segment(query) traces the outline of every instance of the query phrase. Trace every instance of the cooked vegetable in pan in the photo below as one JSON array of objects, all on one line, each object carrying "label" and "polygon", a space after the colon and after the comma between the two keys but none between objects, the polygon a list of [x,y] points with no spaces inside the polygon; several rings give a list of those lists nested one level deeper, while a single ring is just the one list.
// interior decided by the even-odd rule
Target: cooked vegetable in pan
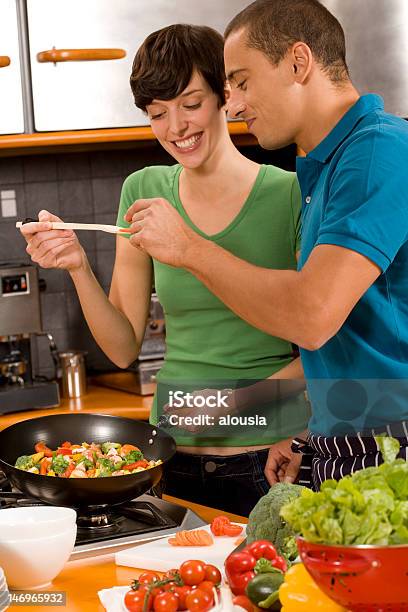
[{"label": "cooked vegetable in pan", "polygon": [[63,443],[55,451],[49,448],[41,441],[35,444],[35,453],[31,455],[22,455],[15,461],[15,467],[28,472],[46,476],[68,478],[93,478],[133,474],[156,466],[162,463],[162,459],[149,461],[144,458],[143,454],[139,448],[130,444],[123,444],[112,442],[105,442],[101,444],[90,443],[74,444],[67,441]]}]

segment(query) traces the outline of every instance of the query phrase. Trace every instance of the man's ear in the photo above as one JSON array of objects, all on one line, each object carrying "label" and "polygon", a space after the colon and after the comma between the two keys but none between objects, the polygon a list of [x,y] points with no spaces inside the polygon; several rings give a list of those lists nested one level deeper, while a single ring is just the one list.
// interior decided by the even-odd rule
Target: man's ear
[{"label": "man's ear", "polygon": [[301,42],[297,42],[292,47],[290,51],[290,60],[294,77],[297,82],[302,83],[307,79],[311,72],[314,61],[313,55],[308,44]]},{"label": "man's ear", "polygon": [[227,110],[227,105],[231,95],[231,86],[229,82],[227,80],[224,87],[225,104],[221,107],[225,110]]}]

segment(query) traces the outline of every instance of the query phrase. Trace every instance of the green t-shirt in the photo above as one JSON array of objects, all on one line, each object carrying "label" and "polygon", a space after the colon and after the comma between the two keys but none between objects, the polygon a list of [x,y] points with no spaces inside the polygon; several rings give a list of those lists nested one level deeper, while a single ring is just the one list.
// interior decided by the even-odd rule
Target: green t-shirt
[{"label": "green t-shirt", "polygon": [[[156,423],[162,404],[168,401],[168,389],[190,388],[194,389],[234,387],[234,381],[266,379],[291,361],[292,347],[289,342],[269,335],[248,324],[234,313],[191,273],[153,260],[156,292],[164,310],[166,327],[166,351],[165,362],[157,378],[159,382],[150,421]],[[296,253],[300,247],[300,216],[301,200],[296,175],[269,165],[262,165],[248,198],[235,218],[223,231],[211,236],[204,234],[189,218],[179,197],[179,181],[182,165],[147,167],[132,174],[125,180],[122,191],[117,223],[121,228],[130,226],[123,220],[127,209],[136,199],[162,197],[169,201],[193,230],[240,258],[260,267],[275,269],[296,269]],[[181,435],[180,430],[172,432],[178,444],[202,446],[239,446],[271,443],[281,436],[283,414],[277,415],[279,436],[268,419],[268,427],[260,439],[258,430],[234,436],[233,430],[228,436],[208,439],[203,436]],[[307,423],[308,414],[303,398],[298,398],[299,405],[293,406],[288,417],[295,432],[304,429]]]}]

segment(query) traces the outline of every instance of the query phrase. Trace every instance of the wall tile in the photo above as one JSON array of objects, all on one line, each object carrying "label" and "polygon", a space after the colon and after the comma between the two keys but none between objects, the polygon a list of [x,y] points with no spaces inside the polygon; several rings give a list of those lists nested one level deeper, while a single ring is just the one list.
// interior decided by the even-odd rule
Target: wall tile
[{"label": "wall tile", "polygon": [[92,189],[90,180],[84,179],[78,179],[80,180],[59,181],[58,185],[59,205],[60,215],[65,221],[67,216],[73,217],[81,215],[93,215]]},{"label": "wall tile", "polygon": [[124,175],[126,177],[137,170],[150,165],[171,165],[175,163],[175,160],[156,142],[152,142],[142,148],[138,146],[133,149],[127,150],[122,152],[123,160],[122,162]]},{"label": "wall tile", "polygon": [[115,214],[118,209],[120,198],[121,189],[123,182],[122,178],[113,177],[111,178],[96,178],[92,179],[92,186],[95,218],[96,217],[101,214]]},{"label": "wall tile", "polygon": [[0,186],[3,186],[5,184],[9,184],[13,185],[17,183],[23,183],[23,169],[22,158],[2,158],[0,161]]},{"label": "wall tile", "polygon": [[54,214],[59,215],[58,185],[57,182],[29,182],[25,184],[25,192],[26,214],[27,217],[37,218],[40,210],[44,209]]},{"label": "wall tile", "polygon": [[64,292],[56,293],[50,293],[46,292],[41,294],[41,303],[43,326],[44,331],[62,329],[66,329],[68,320],[67,315],[65,294]]},{"label": "wall tile", "polygon": [[122,152],[114,150],[112,151],[97,151],[90,154],[91,173],[93,177],[106,177],[111,176],[122,177],[124,172],[123,167],[123,159]]},{"label": "wall tile", "polygon": [[15,226],[15,220],[6,222],[2,220],[0,223],[0,261],[5,262],[14,262],[29,263],[30,259],[25,249],[26,249],[27,244],[20,232]]},{"label": "wall tile", "polygon": [[0,217],[0,223],[5,222],[12,222],[14,223],[19,220],[24,220],[28,216],[26,213],[26,196],[25,191],[24,184],[9,183],[5,183],[0,185],[0,190],[4,191],[13,190],[15,191],[17,213],[17,217],[8,217],[4,218]]},{"label": "wall tile", "polygon": [[56,155],[39,155],[35,156],[23,157],[23,162],[24,182],[53,181],[57,179],[57,172]]},{"label": "wall tile", "polygon": [[57,176],[58,180],[76,180],[84,178],[89,178],[91,175],[91,169],[89,155],[86,153],[70,153],[66,154],[62,154],[57,156]]}]

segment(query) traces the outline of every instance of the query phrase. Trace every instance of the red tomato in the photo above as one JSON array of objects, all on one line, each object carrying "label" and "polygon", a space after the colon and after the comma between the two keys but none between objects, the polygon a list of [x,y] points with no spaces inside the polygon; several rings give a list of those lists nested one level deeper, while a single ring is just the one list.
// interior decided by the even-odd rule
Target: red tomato
[{"label": "red tomato", "polygon": [[149,584],[156,581],[160,580],[160,576],[155,572],[149,571],[144,571],[137,579],[140,584]]},{"label": "red tomato", "polygon": [[195,587],[192,587],[204,591],[210,595],[213,601],[214,596],[214,592],[213,590],[215,587],[213,582],[206,580],[204,580]]},{"label": "red tomato", "polygon": [[219,569],[215,566],[211,564],[206,564],[205,567],[205,579],[206,581],[210,581],[217,585],[221,583],[221,573]]},{"label": "red tomato", "polygon": [[179,570],[177,569],[170,569],[172,570],[168,570],[165,574],[165,577],[168,578],[173,578],[177,575]]},{"label": "red tomato", "polygon": [[197,588],[189,593],[186,598],[186,603],[187,609],[191,612],[208,612],[213,605],[213,598],[207,593]]},{"label": "red tomato", "polygon": [[179,602],[178,610],[186,610],[186,599],[187,595],[191,592],[191,587],[187,585],[183,585],[185,586],[176,586],[174,590],[175,590],[175,594],[178,596]]},{"label": "red tomato", "polygon": [[67,441],[66,441],[61,444],[61,447],[67,448],[71,448],[71,442]]},{"label": "red tomato", "polygon": [[53,451],[42,442],[37,442],[39,443],[35,444],[35,449],[36,453],[40,452],[44,452],[45,457],[52,457],[53,455]]},{"label": "red tomato", "polygon": [[73,450],[70,448],[61,448],[61,447],[57,449],[56,454],[59,455],[71,455],[73,454]]},{"label": "red tomato", "polygon": [[126,607],[129,612],[143,612],[144,601],[145,597],[145,590],[141,589],[142,590],[134,590],[132,589],[126,593],[124,601]]},{"label": "red tomato", "polygon": [[179,602],[178,597],[174,594],[170,592],[165,592],[160,594],[154,599],[153,608],[155,612],[176,612],[178,608]]},{"label": "red tomato", "polygon": [[226,536],[235,537],[241,534],[243,530],[243,527],[239,525],[231,523],[230,525],[225,525],[224,528],[224,535]]},{"label": "red tomato", "polygon": [[241,607],[248,612],[254,612],[254,606],[248,597],[244,595],[240,595],[233,598],[233,604]]},{"label": "red tomato", "polygon": [[205,565],[202,561],[194,560],[188,560],[183,563],[180,567],[179,571],[181,578],[185,584],[190,586],[197,585],[205,579]]},{"label": "red tomato", "polygon": [[216,536],[220,536],[224,535],[224,530],[225,526],[230,524],[230,519],[227,517],[222,515],[214,518],[211,524],[210,528],[212,533]]}]

